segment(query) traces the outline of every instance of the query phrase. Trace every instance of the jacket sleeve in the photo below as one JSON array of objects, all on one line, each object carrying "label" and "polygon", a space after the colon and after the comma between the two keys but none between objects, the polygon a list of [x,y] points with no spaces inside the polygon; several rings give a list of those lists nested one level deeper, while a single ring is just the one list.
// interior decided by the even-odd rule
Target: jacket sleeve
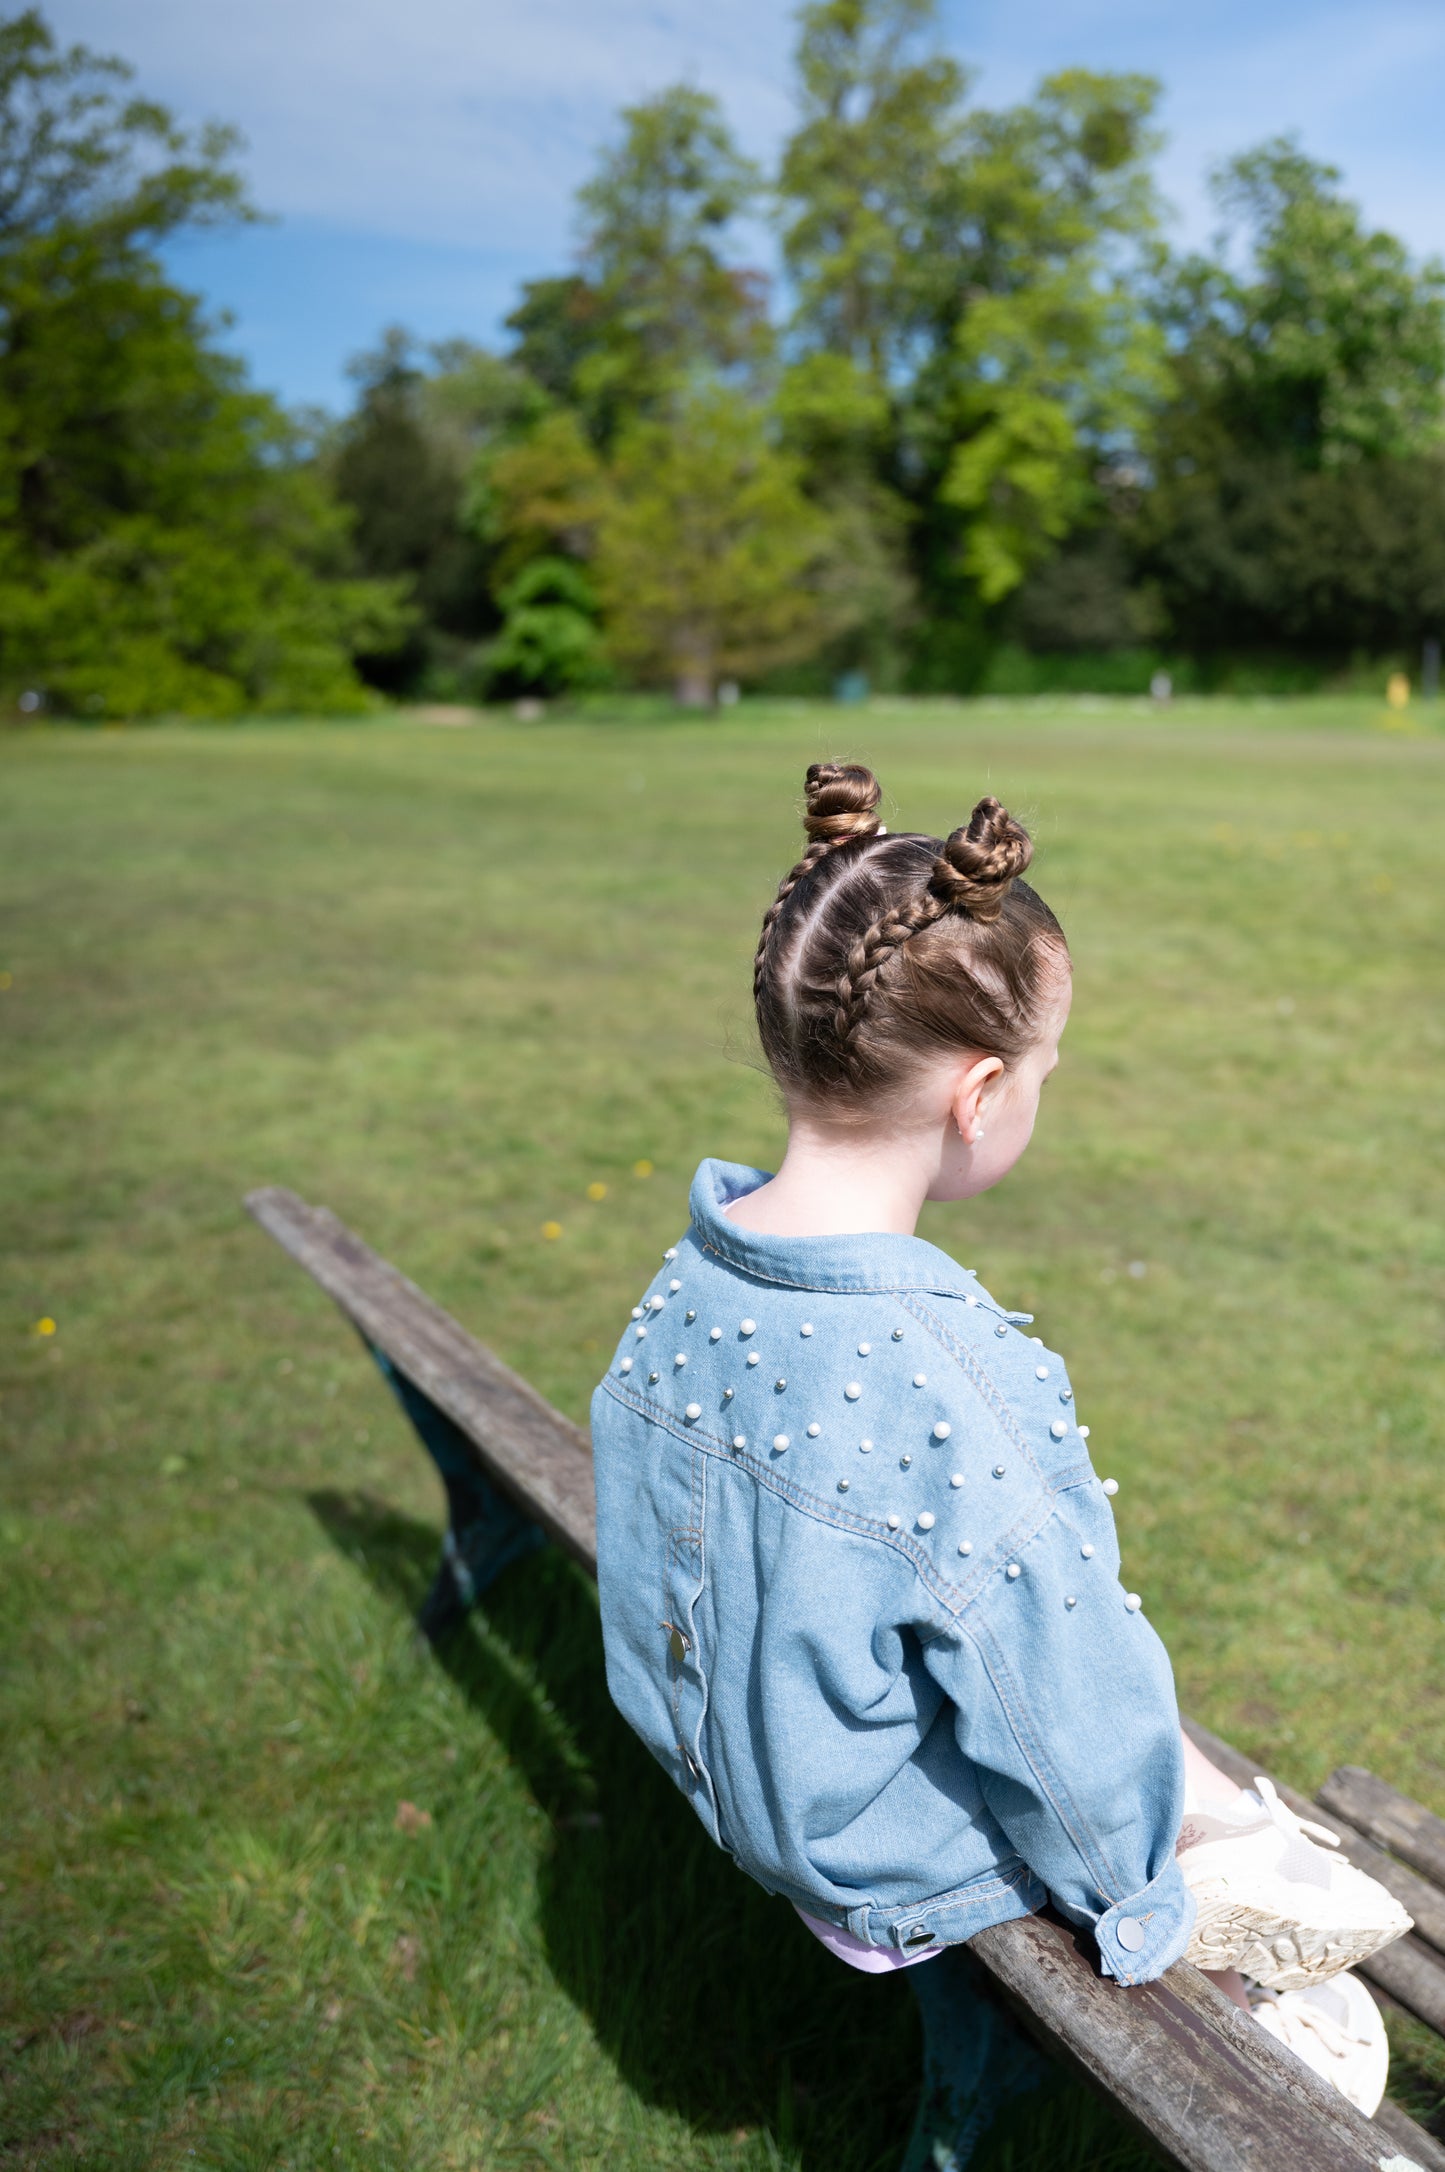
[{"label": "jacket sleeve", "polygon": [[1103,1969],[1124,1985],[1153,1980],[1182,1955],[1192,1927],[1195,1907],[1173,1855],[1183,1807],[1183,1760],[1172,1672],[1164,1646],[1119,1583],[1112,1515],[1096,1478],[1055,1496],[1055,1507],[1027,1545],[982,1564],[959,1612],[924,1639],[924,1664],[951,1701],[958,1745],[978,1773],[985,1800],[1012,1843],[1072,1921],[1093,1926]]}]

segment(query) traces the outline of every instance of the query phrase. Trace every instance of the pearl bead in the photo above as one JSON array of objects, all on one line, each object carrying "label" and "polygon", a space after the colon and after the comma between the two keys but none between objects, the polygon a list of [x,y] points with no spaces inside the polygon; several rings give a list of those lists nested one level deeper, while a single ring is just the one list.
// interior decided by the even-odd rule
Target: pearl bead
[{"label": "pearl bead", "polygon": [[1049,1376],[1048,1366],[1040,1365],[1035,1368],[1035,1377],[1041,1381],[1046,1380]]},{"label": "pearl bead", "polygon": [[958,1489],[964,1485],[965,1481],[965,1474],[961,1472],[955,1472],[951,1475],[949,1483],[951,1488]]},{"label": "pearl bead", "polygon": [[1077,1597],[1074,1595],[1067,1595],[1064,1602],[1067,1609],[1071,1610],[1077,1606]]},{"label": "pearl bead", "polygon": [[972,1542],[966,1539],[959,1542],[957,1550],[960,1556],[970,1556],[973,1550]]},{"label": "pearl bead", "polygon": [[685,1366],[687,1362],[687,1358],[685,1353],[680,1352],[675,1354],[674,1365],[679,1368]]},{"label": "pearl bead", "polygon": [[862,1392],[861,1385],[856,1382],[849,1382],[844,1389],[845,1397],[852,1402],[860,1398]]},{"label": "pearl bead", "polygon": [[669,1281],[669,1292],[674,1293],[680,1289],[681,1283],[679,1279],[674,1278]]},{"label": "pearl bead", "polygon": [[821,1428],[817,1421],[809,1424],[806,1430],[809,1438],[818,1438],[821,1432]]},{"label": "pearl bead", "polygon": [[871,1354],[871,1344],[865,1341],[858,1344],[858,1354],[865,1357]]},{"label": "pearl bead", "polygon": [[1090,1433],[1090,1428],[1086,1425],[1082,1425],[1077,1428],[1081,1437],[1087,1439]]},{"label": "pearl bead", "polygon": [[900,1326],[892,1331],[892,1340],[896,1342],[901,1341],[904,1337],[904,1331]]},{"label": "pearl bead", "polygon": [[746,1436],[740,1434],[732,1437],[732,1447],[736,1450],[743,1450],[746,1446]]},{"label": "pearl bead", "polygon": [[966,1307],[976,1308],[979,1301],[976,1294],[970,1293],[965,1298]]},{"label": "pearl bead", "polygon": [[700,1417],[702,1413],[701,1406],[696,1403],[689,1403],[685,1409],[685,1417],[689,1420],[695,1420]]},{"label": "pearl bead", "polygon": [[920,1372],[913,1375],[913,1385],[916,1387],[924,1387],[927,1383],[927,1376]]},{"label": "pearl bead", "polygon": [[1036,1335],[1028,1337],[1028,1340],[1034,1345],[1038,1347],[1042,1347],[1042,1338]]},{"label": "pearl bead", "polygon": [[932,1430],[933,1438],[940,1442],[949,1438],[951,1433],[951,1425],[946,1421],[941,1420],[936,1422]]},{"label": "pearl bead", "polygon": [[801,1325],[800,1330],[800,1335],[804,1337],[811,1337],[814,1331],[812,1323],[806,1322]]},{"label": "pearl bead", "polygon": [[1106,1495],[1111,1497],[1117,1494],[1119,1488],[1117,1480],[1110,1478],[1103,1481],[1102,1489]]},{"label": "pearl bead", "polygon": [[748,1367],[755,1367],[760,1361],[759,1354],[755,1351],[748,1353],[746,1361]]},{"label": "pearl bead", "polygon": [[709,1341],[715,1343],[721,1339],[722,1331],[720,1327],[714,1327],[709,1330]]},{"label": "pearl bead", "polygon": [[869,1453],[873,1450],[874,1443],[871,1438],[863,1438],[859,1444],[860,1452],[865,1453]]},{"label": "pearl bead", "polygon": [[790,1447],[790,1437],[782,1432],[773,1437],[772,1445],[775,1450],[780,1452],[785,1451]]},{"label": "pearl bead", "polygon": [[924,1511],[919,1514],[917,1521],[918,1527],[925,1532],[933,1528],[936,1520],[934,1514],[929,1511]]},{"label": "pearl bead", "polygon": [[1143,1602],[1141,1596],[1136,1593],[1127,1593],[1125,1599],[1125,1608],[1131,1612],[1136,1612],[1140,1610]]},{"label": "pearl bead", "polygon": [[1021,1575],[1021,1569],[1019,1564],[1015,1563],[1009,1563],[1006,1568],[1006,1575],[1009,1580],[1015,1580]]},{"label": "pearl bead", "polygon": [[998,1464],[993,1467],[993,1474],[996,1479],[1001,1479],[1005,1474],[1005,1465]]},{"label": "pearl bead", "polygon": [[1081,1556],[1085,1559],[1091,1559],[1094,1555],[1095,1549],[1092,1543],[1085,1542],[1081,1548]]},{"label": "pearl bead", "polygon": [[837,1490],[841,1493],[845,1493],[849,1490],[850,1482],[845,1476],[837,1481]]},{"label": "pearl bead", "polygon": [[1062,1403],[1069,1403],[1072,1399],[1072,1388],[1066,1387],[1059,1391],[1059,1398]]},{"label": "pearl bead", "polygon": [[1001,1322],[996,1326],[995,1333],[997,1337],[1005,1337],[1008,1332],[1008,1324],[1005,1322]]},{"label": "pearl bead", "polygon": [[634,1306],[631,1310],[631,1318],[635,1321],[642,1317],[642,1308],[639,1306]]},{"label": "pearl bead", "polygon": [[739,1332],[744,1336],[751,1336],[755,1331],[755,1321],[746,1318],[741,1321]]},{"label": "pearl bead", "polygon": [[895,1531],[899,1529],[901,1524],[901,1517],[895,1513],[890,1513],[887,1517],[886,1522],[889,1529]]},{"label": "pearl bead", "polygon": [[637,1340],[645,1339],[648,1331],[644,1325],[638,1325],[635,1330],[635,1336]]},{"label": "pearl bead", "polygon": [[621,1360],[619,1369],[621,1373],[626,1374],[631,1372],[633,1360],[629,1357]]},{"label": "pearl bead", "polygon": [[672,1262],[677,1256],[677,1247],[670,1247],[664,1253],[663,1258],[665,1262]]},{"label": "pearl bead", "polygon": [[1052,1438],[1056,1440],[1062,1440],[1067,1430],[1066,1422],[1061,1419],[1057,1419],[1051,1423],[1049,1430]]},{"label": "pearl bead", "polygon": [[665,1298],[659,1293],[655,1293],[649,1300],[649,1305],[652,1310],[659,1310],[663,1308],[665,1304]]}]

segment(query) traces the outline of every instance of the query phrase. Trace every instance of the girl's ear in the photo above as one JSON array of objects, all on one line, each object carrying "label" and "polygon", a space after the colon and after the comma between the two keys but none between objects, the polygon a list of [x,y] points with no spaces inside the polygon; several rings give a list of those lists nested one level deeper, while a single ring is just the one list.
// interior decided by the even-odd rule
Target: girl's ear
[{"label": "girl's ear", "polygon": [[983,1110],[1005,1068],[1002,1060],[997,1055],[970,1059],[957,1074],[950,1102],[950,1114],[965,1145],[973,1145],[982,1132]]}]

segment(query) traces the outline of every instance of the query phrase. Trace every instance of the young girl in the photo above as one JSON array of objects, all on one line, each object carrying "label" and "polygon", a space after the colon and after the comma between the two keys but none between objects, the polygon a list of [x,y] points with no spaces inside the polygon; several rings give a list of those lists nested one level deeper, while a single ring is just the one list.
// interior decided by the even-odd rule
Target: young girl
[{"label": "young girl", "polygon": [[[1058,921],[1026,882],[1028,834],[990,797],[946,840],[883,829],[877,780],[858,765],[819,764],[807,772],[806,849],[765,914],[753,974],[759,1035],[788,1112],[788,1150],[777,1175],[705,1159],[691,1188],[691,1223],[634,1312],[592,1406],[602,1617],[611,1695],[719,1843],[852,1966],[903,1967],[1050,1901],[1094,1936],[1102,1969],[1122,1985],[1151,1981],[1182,1956],[1287,1993],[1339,1973],[1409,1925],[1389,1894],[1309,1841],[1267,1784],[1244,1794],[1182,1738],[1168,1656],[1120,1575],[1109,1480],[1095,1476],[1065,1365],[977,1277],[913,1233],[924,1200],[963,1202],[999,1182],[1026,1149],[1070,1009],[1070,956]],[[1348,2017],[1380,2062],[1378,2015]]]}]

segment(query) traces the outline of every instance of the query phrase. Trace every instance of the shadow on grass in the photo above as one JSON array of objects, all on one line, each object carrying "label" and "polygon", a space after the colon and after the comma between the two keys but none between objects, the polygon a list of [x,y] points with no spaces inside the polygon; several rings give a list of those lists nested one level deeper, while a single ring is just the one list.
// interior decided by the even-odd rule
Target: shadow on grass
[{"label": "shadow on grass", "polygon": [[[868,1978],[840,1966],[806,1931],[789,1907],[740,1876],[612,1707],[606,1691],[595,1589],[579,1570],[551,1548],[508,1569],[465,1623],[435,1648],[435,1657],[507,1750],[553,1823],[551,1850],[540,1872],[541,1915],[548,1962],[566,1994],[584,2009],[620,2073],[643,2100],[717,2135],[762,2130],[772,2160],[812,2172],[895,2172],[913,2116],[921,2064],[918,2018],[907,1986],[896,1978]],[[983,2143],[976,2172],[1134,2172],[1156,2163],[1091,2092],[1061,2076],[1058,2087],[1018,2104]],[[430,1583],[437,1557],[437,1532],[364,1494],[311,1493],[308,1504],[331,1541],[389,1600],[413,1615]]]}]

